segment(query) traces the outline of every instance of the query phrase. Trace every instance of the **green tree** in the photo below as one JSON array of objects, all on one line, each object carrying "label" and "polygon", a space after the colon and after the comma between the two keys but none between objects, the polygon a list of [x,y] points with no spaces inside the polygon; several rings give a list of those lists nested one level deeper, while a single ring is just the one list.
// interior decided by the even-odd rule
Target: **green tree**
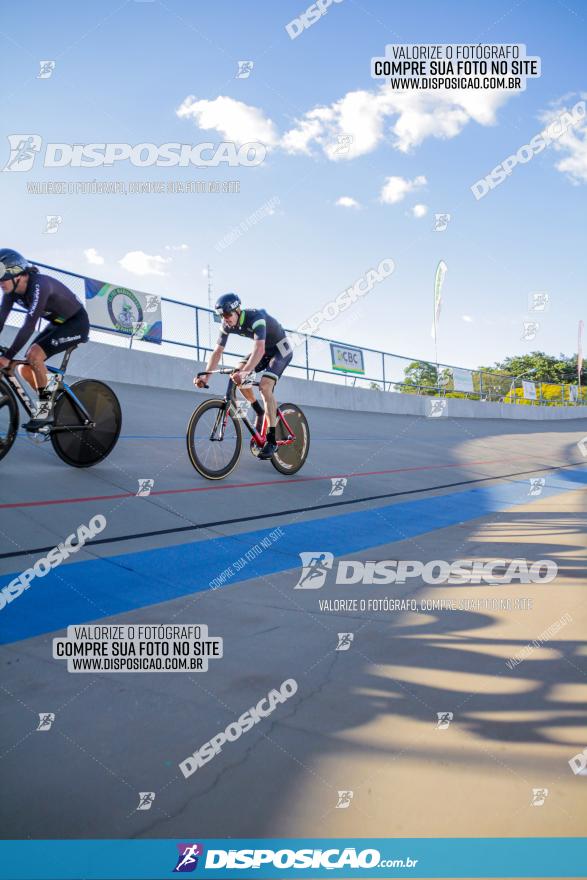
[{"label": "green tree", "polygon": [[431,388],[429,393],[433,393],[432,389],[436,389],[438,382],[437,370],[435,365],[425,362],[414,361],[407,366],[404,371],[404,376],[403,385],[397,389],[405,393],[428,393],[422,389]]},{"label": "green tree", "polygon": [[526,354],[509,357],[500,362],[496,362],[494,368],[480,367],[483,369],[503,371],[512,376],[525,376],[530,373],[528,378],[534,381],[560,383],[571,383],[577,380],[577,355],[566,356],[562,354],[558,357],[537,351]]}]

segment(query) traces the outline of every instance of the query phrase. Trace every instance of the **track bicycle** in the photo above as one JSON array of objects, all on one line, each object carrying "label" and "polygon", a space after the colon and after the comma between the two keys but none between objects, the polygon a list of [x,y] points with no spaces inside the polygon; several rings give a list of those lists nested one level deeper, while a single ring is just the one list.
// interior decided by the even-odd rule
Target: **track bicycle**
[{"label": "track bicycle", "polygon": [[[227,390],[224,398],[213,398],[205,401],[196,408],[189,420],[186,439],[189,458],[194,468],[204,477],[211,480],[223,479],[236,468],[242,451],[243,441],[242,424],[251,434],[250,451],[256,458],[266,442],[268,423],[266,414],[260,433],[249,420],[246,413],[249,405],[245,399],[241,402],[236,399],[237,385],[229,377]],[[277,407],[276,441],[278,449],[270,460],[275,469],[282,474],[293,474],[300,470],[307,458],[310,442],[310,434],[307,420],[299,407],[291,403],[285,403]],[[213,372],[231,376],[235,368],[222,368]],[[258,387],[260,382],[246,381],[245,386]],[[197,376],[207,375],[205,371]]]},{"label": "track bicycle", "polygon": [[[52,422],[35,429],[25,429],[36,441],[50,441],[57,455],[70,466],[81,468],[89,467],[101,461],[108,456],[116,444],[121,430],[122,416],[120,404],[113,390],[102,382],[91,379],[83,379],[76,382],[70,387],[63,379],[71,355],[77,346],[66,349],[60,368],[45,364],[50,377],[51,396],[50,401]],[[35,416],[35,406],[15,368],[28,363],[24,360],[12,360],[9,367],[0,371],[0,460],[8,453],[16,439],[19,426],[19,403],[31,419]],[[0,353],[4,353],[7,348],[0,346]]]}]

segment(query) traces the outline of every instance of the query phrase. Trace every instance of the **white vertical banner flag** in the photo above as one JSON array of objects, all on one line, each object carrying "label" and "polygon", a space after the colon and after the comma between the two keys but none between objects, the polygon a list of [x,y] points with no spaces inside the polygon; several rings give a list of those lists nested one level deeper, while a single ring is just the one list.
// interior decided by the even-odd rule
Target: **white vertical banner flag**
[{"label": "white vertical banner flag", "polygon": [[431,335],[435,342],[437,341],[437,326],[441,311],[442,297],[442,288],[447,269],[447,265],[442,259],[438,264],[436,271],[434,289],[434,316],[431,331]]},{"label": "white vertical banner flag", "polygon": [[581,382],[581,377],[583,362],[582,339],[584,324],[583,320],[580,320],[578,327],[578,351],[577,368],[579,385]]}]

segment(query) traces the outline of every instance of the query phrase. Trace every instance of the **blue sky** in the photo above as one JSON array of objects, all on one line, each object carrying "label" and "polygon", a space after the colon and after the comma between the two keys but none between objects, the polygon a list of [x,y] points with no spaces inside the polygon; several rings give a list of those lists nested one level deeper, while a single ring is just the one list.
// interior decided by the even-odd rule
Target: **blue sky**
[{"label": "blue sky", "polygon": [[[30,172],[2,173],[3,245],[16,247],[39,261],[206,306],[205,264],[212,263],[216,291],[237,290],[246,304],[267,309],[287,326],[295,327],[385,258],[393,258],[397,269],[345,315],[321,327],[321,334],[410,356],[434,357],[430,332],[434,270],[440,258],[448,264],[437,348],[441,362],[473,367],[537,348],[554,354],[576,351],[577,321],[587,317],[585,282],[585,185],[587,181],[586,125],[584,121],[477,202],[469,187],[540,132],[552,107],[571,108],[587,90],[584,55],[585,7],[578,3],[531,2],[394,4],[380,0],[343,0],[292,41],[284,26],[307,8],[307,2],[121,2],[40,4],[25,2],[4,9],[1,63],[5,98],[2,166],[9,158],[8,134],[36,133],[47,143],[194,143],[265,139],[271,147],[263,164],[250,168],[137,168],[125,161],[110,168],[44,168],[38,161]],[[542,78],[528,80],[525,92],[506,97],[482,93],[424,103],[416,93],[402,102],[370,77],[370,58],[383,55],[386,43],[526,43],[528,53],[542,58]],[[28,181],[182,181],[240,180],[240,194],[38,195],[26,193]],[[551,298],[534,341],[521,340],[529,293],[546,290]],[[275,208],[227,248],[217,250],[217,242],[271,199]],[[340,132],[352,128],[358,154],[334,160],[328,153]],[[43,233],[49,213],[64,218],[56,235]],[[57,61],[51,78],[37,79],[41,59]],[[452,215],[446,232],[433,231],[435,212]],[[239,60],[254,61],[249,78],[235,78]],[[392,199],[381,199],[388,178]],[[336,205],[343,196],[360,206]]]}]

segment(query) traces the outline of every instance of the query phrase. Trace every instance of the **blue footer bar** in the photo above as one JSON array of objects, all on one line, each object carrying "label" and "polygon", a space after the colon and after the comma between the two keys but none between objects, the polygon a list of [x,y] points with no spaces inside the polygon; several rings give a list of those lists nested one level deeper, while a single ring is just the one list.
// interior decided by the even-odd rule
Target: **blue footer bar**
[{"label": "blue footer bar", "polygon": [[513,838],[389,839],[340,839],[78,840],[74,841],[38,840],[0,841],[0,880],[159,880],[186,875],[233,880],[237,878],[393,878],[397,877],[428,878],[490,877],[503,878],[578,878],[587,876],[587,838]]}]

